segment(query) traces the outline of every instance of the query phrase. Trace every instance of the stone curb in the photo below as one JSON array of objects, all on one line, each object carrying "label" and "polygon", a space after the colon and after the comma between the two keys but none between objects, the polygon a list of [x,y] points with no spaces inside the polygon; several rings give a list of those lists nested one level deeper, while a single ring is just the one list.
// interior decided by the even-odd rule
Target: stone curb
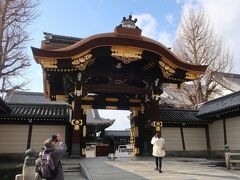
[{"label": "stone curb", "polygon": [[83,175],[89,180],[93,180],[93,178],[89,172],[88,172],[87,168],[82,160],[81,162],[80,160],[80,166],[82,175]]}]

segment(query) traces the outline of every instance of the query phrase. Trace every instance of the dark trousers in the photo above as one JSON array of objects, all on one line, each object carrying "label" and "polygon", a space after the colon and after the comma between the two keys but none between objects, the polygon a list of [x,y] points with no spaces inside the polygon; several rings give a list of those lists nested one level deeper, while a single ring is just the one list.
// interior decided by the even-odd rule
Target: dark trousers
[{"label": "dark trousers", "polygon": [[156,164],[156,168],[160,170],[161,170],[162,166],[162,157],[155,157]]}]

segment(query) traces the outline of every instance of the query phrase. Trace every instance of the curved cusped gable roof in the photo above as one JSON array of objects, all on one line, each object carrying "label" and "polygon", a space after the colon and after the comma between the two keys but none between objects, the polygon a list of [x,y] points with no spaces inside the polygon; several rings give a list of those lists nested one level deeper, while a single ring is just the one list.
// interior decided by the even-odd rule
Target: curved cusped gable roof
[{"label": "curved cusped gable roof", "polygon": [[156,53],[177,67],[186,70],[190,71],[205,72],[207,66],[195,65],[184,62],[179,58],[165,46],[159,42],[149,38],[143,36],[132,34],[126,32],[118,32],[116,31],[112,33],[106,33],[94,35],[83,39],[76,43],[67,47],[53,50],[43,49],[36,48],[32,47],[33,54],[38,63],[38,57],[48,57],[55,58],[72,57],[83,52],[97,47],[106,46],[127,46],[144,49],[144,50]]}]

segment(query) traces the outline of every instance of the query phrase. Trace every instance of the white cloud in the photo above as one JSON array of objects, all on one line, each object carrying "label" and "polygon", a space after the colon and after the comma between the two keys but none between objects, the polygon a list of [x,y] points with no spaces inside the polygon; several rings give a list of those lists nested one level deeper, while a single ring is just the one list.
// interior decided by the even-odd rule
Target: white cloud
[{"label": "white cloud", "polygon": [[[161,32],[158,28],[158,23],[156,19],[150,14],[146,13],[143,14],[133,15],[133,18],[137,18],[138,20],[136,24],[138,27],[142,29],[142,33],[143,35],[158,41],[168,47],[172,45],[173,43],[173,39],[174,35],[165,31],[166,30],[161,30]],[[168,18],[171,19],[171,17]]]},{"label": "white cloud", "polygon": [[163,31],[159,33],[159,36],[158,41],[165,45],[165,46],[170,47],[172,46],[173,42],[173,35],[167,32]]},{"label": "white cloud", "polygon": [[187,2],[191,2],[193,0],[176,0],[177,5],[178,4],[182,4]]},{"label": "white cloud", "polygon": [[133,15],[133,18],[137,18],[138,20],[136,24],[136,25],[142,29],[142,33],[145,37],[146,36],[150,38],[154,38],[155,39],[158,33],[157,32],[157,22],[155,18],[150,14],[145,13],[143,14]]},{"label": "white cloud", "polygon": [[171,15],[167,15],[166,18],[166,19],[169,24],[172,24],[174,19],[174,18],[173,14],[169,14]]},{"label": "white cloud", "polygon": [[230,48],[230,51],[233,52],[234,58],[234,64],[233,73],[240,73],[240,53],[238,49],[240,45],[240,20],[239,22],[240,12],[239,8],[240,6],[240,1],[238,0],[219,0],[215,1],[211,0],[177,0],[177,3],[183,3],[183,14],[185,9],[189,6],[191,6],[195,8],[198,7],[203,7],[205,10],[210,21],[210,22],[213,26],[214,30],[218,36],[222,37],[222,38],[226,46],[226,47]]},{"label": "white cloud", "polygon": [[238,0],[221,0],[215,1],[203,0],[199,0],[199,2],[206,10],[209,16],[210,21],[213,25],[216,32],[217,33],[222,37],[226,45],[227,46],[233,51],[234,55],[234,67],[233,72],[238,73],[240,73],[240,54],[239,50],[240,44],[240,23],[239,19],[240,15],[240,1]]}]

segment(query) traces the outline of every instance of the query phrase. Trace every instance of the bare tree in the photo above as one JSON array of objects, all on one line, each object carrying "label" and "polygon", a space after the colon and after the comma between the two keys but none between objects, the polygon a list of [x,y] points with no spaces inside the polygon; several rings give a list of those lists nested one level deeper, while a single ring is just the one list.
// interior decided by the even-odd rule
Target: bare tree
[{"label": "bare tree", "polygon": [[28,26],[29,26],[30,22],[36,18],[37,13],[36,8],[39,2],[31,0],[1,0],[0,3],[0,93],[3,94],[3,93],[15,90],[22,90],[27,83],[28,82],[20,82],[18,77],[22,77],[24,71],[30,64],[30,59],[27,53],[27,43],[30,39],[29,38],[29,34],[27,30]]},{"label": "bare tree", "polygon": [[228,72],[231,70],[232,60],[232,56],[228,49],[224,47],[222,40],[215,35],[211,26],[205,14],[204,10],[196,10],[189,8],[183,16],[182,18],[177,32],[175,44],[173,48],[176,54],[182,58],[182,60],[192,64],[203,65],[209,65],[206,73],[196,80],[191,83],[183,83],[181,90],[185,93],[191,102],[193,106],[208,100],[210,96],[218,92],[217,84],[213,78],[213,72]]}]

